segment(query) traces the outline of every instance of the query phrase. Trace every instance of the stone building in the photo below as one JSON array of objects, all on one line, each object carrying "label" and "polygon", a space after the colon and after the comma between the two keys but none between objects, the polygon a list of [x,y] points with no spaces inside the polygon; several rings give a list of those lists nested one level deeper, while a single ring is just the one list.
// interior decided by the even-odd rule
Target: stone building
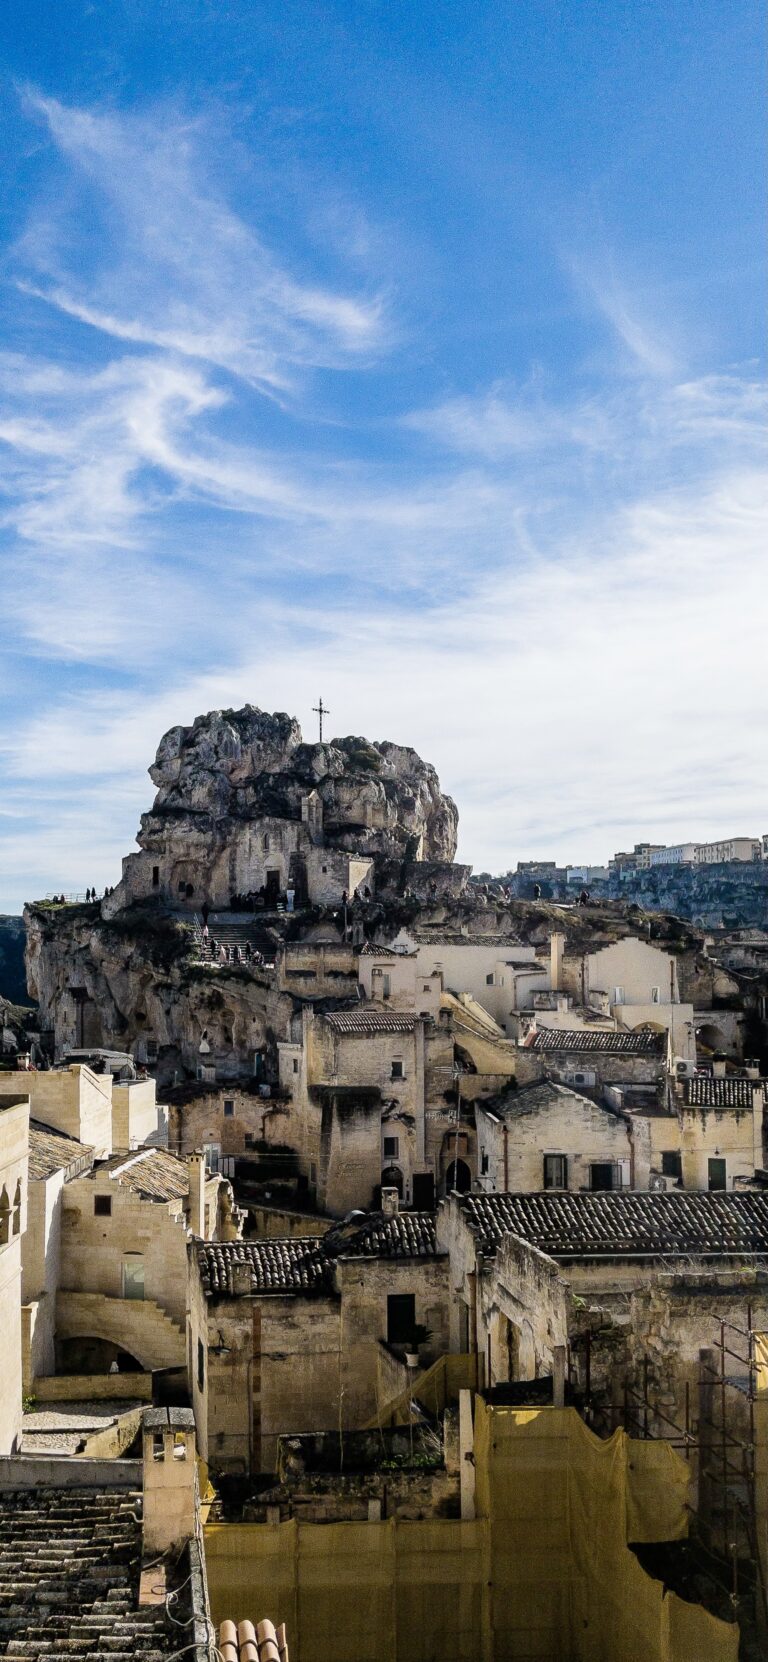
[{"label": "stone building", "polygon": [[33,1392],[35,1379],[55,1373],[56,1306],[61,1277],[61,1223],[65,1185],[91,1169],[95,1151],[76,1139],[38,1121],[31,1119],[29,1134],[29,1174],[27,1220],[21,1243],[22,1271],[23,1370],[25,1391]]},{"label": "stone building", "polygon": [[238,1223],[230,1185],[219,1177],[207,1178],[203,1155],[192,1155],[187,1163],[162,1150],[148,1149],[129,1156],[115,1155],[65,1184],[62,1197],[59,1283],[56,1298],[56,1346],[58,1371],[84,1374],[106,1372],[113,1363],[143,1369],[184,1367],[186,1361],[187,1231],[204,1240],[236,1235]]},{"label": "stone building", "polygon": [[437,1246],[449,1256],[451,1350],[476,1350],[488,1385],[552,1374],[555,1345],[569,1348],[572,1380],[605,1408],[620,1399],[625,1379],[634,1387],[647,1375],[659,1402],[664,1397],[670,1419],[683,1423],[685,1390],[698,1382],[701,1350],[714,1345],[723,1318],[742,1330],[768,1328],[768,1196],[761,1193],[667,1193],[490,1194],[448,1198],[440,1206],[437,1223]]},{"label": "stone building", "polygon": [[635,1187],[635,1135],[643,1125],[642,1120],[548,1079],[506,1092],[475,1105],[479,1157],[478,1188],[484,1192],[555,1190],[609,1190]]},{"label": "stone building", "polygon": [[214,1471],[244,1474],[273,1471],[278,1436],[314,1431],[343,1431],[364,1425],[408,1383],[405,1352],[409,1344],[417,1345],[416,1324],[428,1330],[419,1352],[425,1364],[447,1348],[446,1264],[436,1252],[433,1215],[394,1212],[357,1218],[321,1237],[190,1245],[190,1346],[194,1410],[201,1455]]},{"label": "stone building", "polygon": [[29,1096],[4,1090],[0,1098],[0,1330],[2,1334],[3,1356],[0,1396],[0,1455],[10,1454],[18,1447],[21,1433],[22,1406],[21,1245],[21,1238],[26,1227],[29,1120]]},{"label": "stone building", "polygon": [[605,1028],[532,1027],[520,1047],[522,1056],[535,1060],[547,1071],[564,1083],[592,1089],[611,1084],[643,1086],[662,1092],[666,1074],[667,1044],[665,1037],[652,1031],[628,1032]]}]

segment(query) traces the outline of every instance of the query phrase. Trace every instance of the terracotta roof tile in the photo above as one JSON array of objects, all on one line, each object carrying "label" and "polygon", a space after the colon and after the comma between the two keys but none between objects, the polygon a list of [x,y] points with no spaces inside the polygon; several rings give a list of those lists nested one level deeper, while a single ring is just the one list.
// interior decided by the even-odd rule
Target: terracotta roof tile
[{"label": "terracotta roof tile", "polygon": [[380,1033],[412,1033],[423,1019],[419,1015],[409,1012],[356,1009],[347,1011],[335,1011],[327,1013],[324,1018],[327,1025],[332,1031],[341,1035],[364,1035]]},{"label": "terracotta roof tile", "polygon": [[48,1178],[60,1170],[67,1170],[72,1167],[79,1171],[92,1164],[94,1152],[92,1148],[36,1120],[30,1120],[29,1139],[29,1179],[40,1180]]},{"label": "terracotta roof tile", "polygon": [[186,1163],[164,1149],[150,1148],[141,1151],[137,1154],[117,1154],[98,1164],[91,1175],[94,1179],[108,1175],[115,1181],[129,1188],[146,1199],[165,1202],[186,1197],[189,1192],[189,1172]]},{"label": "terracotta roof tile", "polygon": [[[353,1257],[406,1259],[436,1256],[435,1221],[433,1213],[400,1212],[390,1219],[377,1212],[336,1225],[326,1235],[245,1241],[197,1243],[197,1256],[204,1291],[208,1297],[236,1296],[239,1291],[308,1296],[330,1290],[333,1264],[338,1259]],[[240,1288],[237,1266],[246,1266],[250,1274],[247,1284]]]},{"label": "terracotta roof tile", "polygon": [[737,1109],[751,1109],[753,1104],[753,1095],[756,1087],[765,1092],[766,1081],[735,1077],[714,1077],[710,1075],[700,1075],[684,1081],[684,1101],[687,1106],[701,1106]]},{"label": "terracotta roof tile", "polygon": [[506,1234],[515,1234],[554,1258],[637,1255],[644,1256],[768,1254],[768,1195],[757,1191],[712,1193],[673,1191],[649,1192],[569,1193],[556,1191],[463,1196],[460,1205],[484,1252],[491,1255]]},{"label": "terracotta roof tile", "polygon": [[614,1054],[659,1055],[665,1047],[666,1041],[665,1035],[647,1031],[617,1032],[613,1030],[541,1028],[526,1042],[528,1047],[538,1052],[591,1053]]}]

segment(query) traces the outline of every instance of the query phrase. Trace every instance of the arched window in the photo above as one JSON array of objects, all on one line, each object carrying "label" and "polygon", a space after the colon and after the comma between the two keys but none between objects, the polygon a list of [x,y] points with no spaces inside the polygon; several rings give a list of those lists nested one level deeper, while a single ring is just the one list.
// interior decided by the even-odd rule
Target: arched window
[{"label": "arched window", "polygon": [[17,1182],[14,1199],[12,1222],[12,1232],[14,1236],[20,1235],[21,1225],[22,1188],[20,1178]]},{"label": "arched window", "polygon": [[263,839],[263,850],[266,854],[270,849],[270,839],[269,834],[264,834]]},{"label": "arched window", "polygon": [[0,1246],[8,1244],[10,1236],[10,1231],[11,1209],[6,1188],[4,1185],[0,1193]]}]

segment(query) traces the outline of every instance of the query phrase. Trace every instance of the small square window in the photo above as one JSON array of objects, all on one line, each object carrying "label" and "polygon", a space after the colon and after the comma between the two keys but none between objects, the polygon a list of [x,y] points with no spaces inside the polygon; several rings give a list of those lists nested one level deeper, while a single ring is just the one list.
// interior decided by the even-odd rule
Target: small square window
[{"label": "small square window", "polygon": [[390,1159],[396,1159],[399,1155],[399,1138],[396,1136],[385,1136],[383,1140],[383,1153],[385,1158]]},{"label": "small square window", "polygon": [[404,1066],[402,1060],[394,1059],[391,1065],[391,1079],[400,1079],[404,1078]]},{"label": "small square window", "polygon": [[94,1198],[94,1216],[110,1217],[112,1213],[112,1197],[109,1195],[96,1195]]},{"label": "small square window", "polygon": [[494,977],[493,973],[491,973],[486,975],[486,985],[491,986],[494,984]]},{"label": "small square window", "polygon": [[224,1099],[224,1117],[234,1117],[234,1101],[230,1099]]}]

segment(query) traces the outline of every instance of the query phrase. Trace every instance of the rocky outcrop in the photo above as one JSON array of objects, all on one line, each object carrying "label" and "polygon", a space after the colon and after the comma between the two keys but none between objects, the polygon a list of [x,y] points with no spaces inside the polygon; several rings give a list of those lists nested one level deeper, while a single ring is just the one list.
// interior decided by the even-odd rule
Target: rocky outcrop
[{"label": "rocky outcrop", "polygon": [[390,742],[372,743],[361,737],[338,738],[322,744],[304,744],[298,722],[283,713],[269,714],[248,705],[239,710],[215,711],[197,718],[190,727],[173,727],[161,740],[150,775],[158,789],[152,811],[143,816],[138,840],[142,848],[151,849],[166,833],[169,818],[195,822],[198,835],[214,834],[219,842],[226,833],[225,821],[273,819],[301,822],[303,801],[315,791],[321,804],[324,841],[370,855],[404,856],[411,844],[423,860],[452,861],[455,855],[458,817],[455,803],[441,792],[436,770],[411,749]]},{"label": "rocky outcrop", "polygon": [[256,1053],[271,1063],[275,1031],[281,1031],[290,1015],[291,1001],[278,995],[269,972],[226,967],[213,977],[194,959],[192,930],[154,905],[135,905],[111,921],[101,918],[97,906],[29,906],[25,913],[27,928],[27,971],[30,990],[39,1002],[41,1026],[55,1031],[57,1055],[70,1048],[104,1047],[133,1053],[140,1062],[150,1061],[161,1086],[180,1078],[194,1078],[199,1064],[213,1066],[220,1081],[253,1074]]}]

